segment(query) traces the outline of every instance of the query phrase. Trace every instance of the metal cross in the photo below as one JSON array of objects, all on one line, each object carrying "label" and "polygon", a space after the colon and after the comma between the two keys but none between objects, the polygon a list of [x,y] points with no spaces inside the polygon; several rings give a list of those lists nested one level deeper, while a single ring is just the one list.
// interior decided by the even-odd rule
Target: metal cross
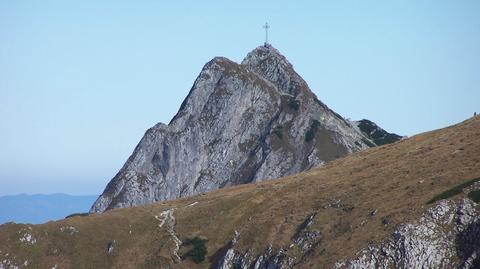
[{"label": "metal cross", "polygon": [[265,30],[265,46],[268,45],[268,30],[270,27],[267,21],[263,27]]}]

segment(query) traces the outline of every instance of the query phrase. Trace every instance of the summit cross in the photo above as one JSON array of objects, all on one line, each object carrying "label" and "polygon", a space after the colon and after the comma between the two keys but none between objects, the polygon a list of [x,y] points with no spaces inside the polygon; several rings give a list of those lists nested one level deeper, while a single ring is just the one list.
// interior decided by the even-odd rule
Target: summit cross
[{"label": "summit cross", "polygon": [[268,44],[268,30],[270,27],[267,21],[263,27],[265,30],[265,44],[263,45],[267,46]]}]

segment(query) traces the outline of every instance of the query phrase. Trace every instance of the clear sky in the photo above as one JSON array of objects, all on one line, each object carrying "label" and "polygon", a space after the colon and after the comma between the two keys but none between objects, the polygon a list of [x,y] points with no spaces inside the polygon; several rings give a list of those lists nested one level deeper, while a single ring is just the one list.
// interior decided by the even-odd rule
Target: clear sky
[{"label": "clear sky", "polygon": [[238,62],[251,50],[263,43],[263,23],[270,22],[270,42],[287,57],[321,100],[344,117],[354,119],[369,118],[390,131],[406,136],[446,126],[464,120],[480,109],[480,1],[409,0],[377,1],[123,1],[14,1],[0,0],[0,195],[20,193],[42,193],[99,194],[124,163],[146,130],[158,122],[168,123],[176,112],[204,64],[215,56],[224,56]]}]

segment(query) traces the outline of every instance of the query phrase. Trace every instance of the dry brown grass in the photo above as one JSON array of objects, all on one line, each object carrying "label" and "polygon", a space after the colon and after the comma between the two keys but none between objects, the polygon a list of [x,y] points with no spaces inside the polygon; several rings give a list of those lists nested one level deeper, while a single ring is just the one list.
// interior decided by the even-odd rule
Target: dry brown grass
[{"label": "dry brown grass", "polygon": [[[210,259],[231,240],[236,229],[241,233],[238,249],[254,249],[262,252],[270,244],[276,249],[288,247],[297,228],[311,213],[317,212],[315,228],[321,231],[323,238],[311,257],[298,264],[298,268],[329,268],[337,260],[351,256],[371,242],[379,242],[391,233],[396,225],[417,218],[427,207],[426,203],[434,196],[467,180],[480,177],[480,117],[447,128],[421,134],[400,142],[359,152],[303,173],[277,180],[228,188],[193,197],[133,208],[113,210],[103,214],[86,217],[79,217],[33,226],[33,232],[38,242],[33,246],[23,246],[18,240],[18,232],[24,225],[3,225],[0,229],[0,261],[7,252],[20,264],[26,260],[42,269],[57,264],[62,268],[157,268],[156,264],[168,263],[173,243],[165,230],[158,227],[158,221],[153,217],[164,210],[174,207],[176,220],[175,229],[181,240],[197,236],[208,239],[208,255]],[[175,265],[179,268],[208,268],[210,264],[208,257],[206,261],[197,265],[189,260]],[[60,232],[60,227],[69,225],[76,227],[80,233],[70,235]],[[106,253],[107,243],[116,240],[112,256]],[[372,217],[369,213],[376,209],[378,213]],[[193,202],[199,202],[195,206],[186,207]]]}]

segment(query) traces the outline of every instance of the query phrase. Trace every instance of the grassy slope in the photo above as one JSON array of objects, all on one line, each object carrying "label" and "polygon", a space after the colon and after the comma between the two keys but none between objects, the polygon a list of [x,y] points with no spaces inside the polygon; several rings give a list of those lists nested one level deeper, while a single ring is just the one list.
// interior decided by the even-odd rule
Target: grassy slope
[{"label": "grassy slope", "polygon": [[[10,259],[22,264],[26,260],[40,268],[50,268],[56,263],[61,268],[143,268],[157,268],[156,265],[170,261],[173,242],[164,228],[160,228],[154,216],[167,209],[175,208],[176,225],[175,230],[181,240],[197,236],[207,239],[208,256],[206,261],[197,265],[188,260],[176,266],[180,268],[208,268],[213,257],[232,239],[235,229],[241,232],[238,248],[251,248],[262,251],[271,243],[274,249],[289,246],[296,229],[311,213],[317,212],[315,227],[322,232],[322,240],[309,258],[297,265],[301,268],[331,267],[335,261],[352,255],[371,242],[378,242],[390,234],[397,224],[417,218],[427,207],[426,203],[434,196],[460,183],[480,176],[480,117],[450,127],[418,135],[398,143],[370,149],[330,162],[326,165],[307,172],[273,181],[239,186],[215,191],[198,196],[133,208],[113,210],[103,214],[86,217],[76,217],[32,227],[31,233],[37,238],[37,243],[31,246],[19,242],[20,235],[27,226],[10,224],[0,227],[0,261],[8,252]],[[66,232],[61,232],[60,227],[72,225],[80,232],[71,235]],[[109,256],[106,251],[108,243],[115,240],[113,253]],[[369,216],[374,209],[378,210],[376,216]],[[199,204],[188,207],[193,201]]]}]

